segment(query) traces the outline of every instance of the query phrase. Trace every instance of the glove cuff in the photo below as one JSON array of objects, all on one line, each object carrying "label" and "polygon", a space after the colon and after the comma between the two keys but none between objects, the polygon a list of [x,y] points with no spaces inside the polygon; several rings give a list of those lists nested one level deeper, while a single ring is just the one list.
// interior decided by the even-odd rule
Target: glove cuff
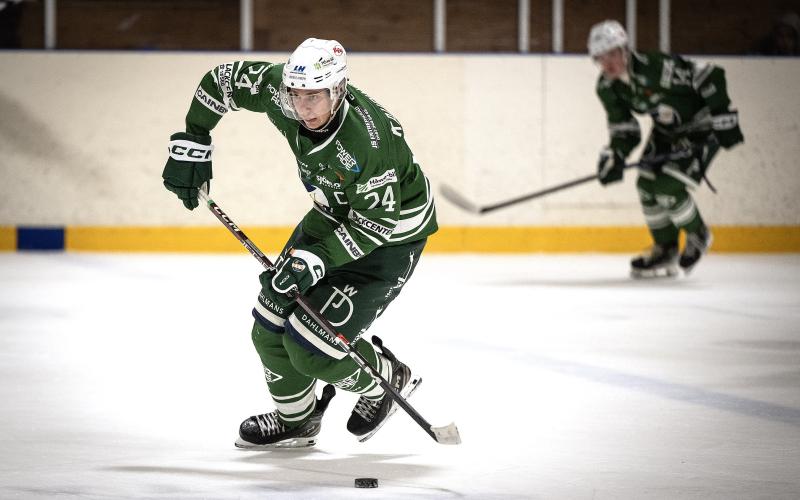
[{"label": "glove cuff", "polygon": [[184,139],[174,139],[170,141],[168,148],[169,155],[173,160],[186,162],[199,163],[211,162],[211,155],[215,146],[209,144],[207,145]]},{"label": "glove cuff", "polygon": [[324,263],[320,257],[313,253],[307,250],[295,249],[291,255],[296,258],[301,259],[306,262],[306,263],[309,268],[309,272],[312,278],[311,286],[315,285],[318,281],[324,277],[326,270]]},{"label": "glove cuff", "polygon": [[738,126],[738,111],[734,110],[729,112],[719,114],[712,116],[712,127],[714,131],[725,131],[733,129]]}]

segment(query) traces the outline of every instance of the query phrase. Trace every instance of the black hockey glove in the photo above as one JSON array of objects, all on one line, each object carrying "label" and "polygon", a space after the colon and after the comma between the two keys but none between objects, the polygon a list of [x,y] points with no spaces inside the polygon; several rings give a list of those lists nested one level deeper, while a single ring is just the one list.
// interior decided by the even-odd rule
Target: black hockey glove
[{"label": "black hockey glove", "polygon": [[601,151],[598,163],[598,178],[601,184],[604,185],[622,180],[625,164],[624,159],[619,151],[606,147]]},{"label": "black hockey glove", "polygon": [[720,145],[726,149],[729,149],[738,144],[744,141],[742,133],[739,126],[738,113],[737,109],[712,116],[712,127],[715,135],[718,140]]},{"label": "black hockey glove", "polygon": [[315,254],[306,250],[294,249],[289,252],[289,256],[281,263],[271,283],[274,290],[284,294],[288,293],[291,289],[296,288],[299,293],[304,293],[311,287],[317,283],[325,274],[325,266],[322,260]]},{"label": "black hockey glove", "polygon": [[168,150],[169,154],[162,176],[164,185],[168,190],[176,194],[178,198],[182,200],[185,207],[191,210],[198,206],[198,190],[204,183],[208,183],[209,189],[212,176],[212,169],[211,154],[213,150],[210,136],[199,136],[179,131],[171,136]]}]

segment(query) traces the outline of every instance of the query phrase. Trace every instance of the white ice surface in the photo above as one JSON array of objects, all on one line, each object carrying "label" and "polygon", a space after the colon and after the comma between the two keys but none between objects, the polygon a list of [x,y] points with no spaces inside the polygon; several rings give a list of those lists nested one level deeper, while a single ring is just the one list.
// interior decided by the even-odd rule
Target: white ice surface
[{"label": "white ice surface", "polygon": [[[425,256],[403,293],[371,329],[425,380],[410,402],[435,426],[456,421],[464,444],[449,447],[436,444],[401,410],[370,442],[359,444],[344,428],[355,397],[339,390],[325,417],[317,448],[305,451],[245,452],[232,447],[240,420],[271,409],[260,364],[249,337],[259,264],[249,256],[53,254],[0,254],[0,498],[156,498],[160,499],[309,498],[644,499],[787,499],[800,497],[800,256],[709,255],[688,279],[640,283],[627,279],[627,256]],[[378,490],[354,490],[355,477],[377,477]]]}]

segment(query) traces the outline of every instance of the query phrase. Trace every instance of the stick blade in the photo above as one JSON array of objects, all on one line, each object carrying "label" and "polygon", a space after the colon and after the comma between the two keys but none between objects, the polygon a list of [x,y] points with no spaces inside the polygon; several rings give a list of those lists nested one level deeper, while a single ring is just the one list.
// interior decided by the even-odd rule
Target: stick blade
[{"label": "stick blade", "polygon": [[477,214],[483,213],[482,212],[481,208],[466,198],[449,186],[445,184],[442,184],[439,190],[443,197],[456,206],[466,211]]},{"label": "stick blade", "polygon": [[455,424],[451,422],[449,425],[441,427],[431,427],[430,430],[432,431],[434,439],[439,443],[453,445],[461,444],[461,440],[459,432]]}]

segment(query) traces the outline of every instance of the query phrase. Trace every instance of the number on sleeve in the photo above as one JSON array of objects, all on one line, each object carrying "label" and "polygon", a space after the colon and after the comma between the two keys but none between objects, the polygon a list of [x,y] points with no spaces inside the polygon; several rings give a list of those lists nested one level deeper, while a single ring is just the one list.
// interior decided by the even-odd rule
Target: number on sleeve
[{"label": "number on sleeve", "polygon": [[393,193],[392,186],[387,186],[386,190],[381,201],[380,195],[376,192],[371,192],[366,194],[365,198],[372,200],[372,203],[368,209],[374,209],[379,203],[386,208],[386,212],[393,212],[394,210],[395,201]]}]

